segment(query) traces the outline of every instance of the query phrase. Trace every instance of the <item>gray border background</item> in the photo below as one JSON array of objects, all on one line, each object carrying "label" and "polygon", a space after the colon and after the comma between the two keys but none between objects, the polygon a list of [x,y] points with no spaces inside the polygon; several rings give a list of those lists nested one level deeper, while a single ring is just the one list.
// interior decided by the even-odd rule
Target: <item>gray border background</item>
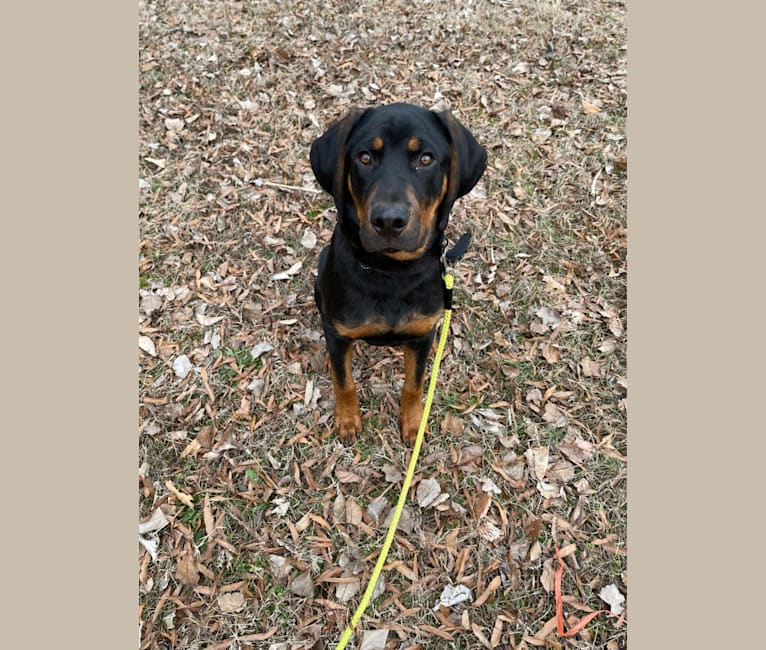
[{"label": "gray border background", "polygon": [[629,638],[633,648],[746,648],[761,645],[763,563],[760,554],[763,477],[764,425],[759,413],[764,402],[763,305],[763,208],[764,140],[760,120],[763,92],[763,10],[741,2],[718,4],[685,2],[657,4],[629,2],[629,115],[629,276],[628,289],[629,443]]},{"label": "gray border background", "polygon": [[59,3],[6,3],[0,13],[0,60],[2,67],[2,256],[2,414],[2,517],[3,629],[0,645],[7,648],[135,649],[138,644],[137,525],[137,242],[137,160],[138,28],[136,3],[63,2]]},{"label": "gray border background", "polygon": [[[136,648],[138,643],[136,554],[137,390],[136,306],[137,246],[137,6],[131,3],[70,2],[43,6],[14,4],[2,8],[3,124],[2,336],[3,348],[3,542],[5,647]],[[629,636],[633,649],[758,647],[764,574],[760,557],[763,459],[763,218],[763,10],[743,2],[711,5],[686,1],[658,5],[636,1],[629,6],[629,517]]]}]

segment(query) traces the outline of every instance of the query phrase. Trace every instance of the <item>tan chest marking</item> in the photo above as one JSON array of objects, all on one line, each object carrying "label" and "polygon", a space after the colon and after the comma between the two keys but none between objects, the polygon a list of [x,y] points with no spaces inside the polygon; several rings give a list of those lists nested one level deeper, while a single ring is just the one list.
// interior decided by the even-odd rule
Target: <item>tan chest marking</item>
[{"label": "tan chest marking", "polygon": [[424,336],[432,330],[441,317],[441,313],[425,316],[415,316],[393,327],[382,321],[373,321],[349,327],[339,322],[332,323],[339,335],[352,339],[362,339],[389,335],[410,336]]}]

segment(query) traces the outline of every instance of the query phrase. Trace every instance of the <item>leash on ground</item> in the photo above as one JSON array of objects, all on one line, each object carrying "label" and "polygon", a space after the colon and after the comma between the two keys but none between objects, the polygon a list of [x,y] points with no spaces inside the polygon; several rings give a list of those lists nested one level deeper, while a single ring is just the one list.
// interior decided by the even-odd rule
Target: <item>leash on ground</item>
[{"label": "leash on ground", "polygon": [[452,292],[454,284],[453,274],[447,271],[443,273],[445,307],[438,345],[434,360],[422,416],[410,460],[396,507],[380,553],[366,589],[358,606],[334,650],[343,650],[346,646],[368,605],[381,573],[396,531],[401,514],[407,498],[422,444],[425,430],[434,395],[439,367],[446,342],[450,324],[452,307]]}]

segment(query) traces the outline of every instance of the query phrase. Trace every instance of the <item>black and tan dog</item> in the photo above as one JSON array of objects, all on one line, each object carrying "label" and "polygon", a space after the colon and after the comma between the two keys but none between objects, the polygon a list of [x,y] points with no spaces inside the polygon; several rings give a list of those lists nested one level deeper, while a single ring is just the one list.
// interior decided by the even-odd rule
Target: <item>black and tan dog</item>
[{"label": "black and tan dog", "polygon": [[402,345],[404,350],[405,380],[401,396],[400,432],[405,443],[413,445],[421,418],[425,366],[437,324],[444,307],[441,258],[445,230],[454,201],[471,190],[484,172],[488,156],[470,132],[447,111],[438,113],[408,104],[394,104],[366,110],[354,109],[311,144],[310,161],[319,184],[334,197],[339,219],[330,244],[320,254],[315,298],[322,319],[331,366],[335,397],[335,427],[343,443],[352,443],[362,427],[359,403],[352,375],[353,341],[360,339],[374,345]]}]

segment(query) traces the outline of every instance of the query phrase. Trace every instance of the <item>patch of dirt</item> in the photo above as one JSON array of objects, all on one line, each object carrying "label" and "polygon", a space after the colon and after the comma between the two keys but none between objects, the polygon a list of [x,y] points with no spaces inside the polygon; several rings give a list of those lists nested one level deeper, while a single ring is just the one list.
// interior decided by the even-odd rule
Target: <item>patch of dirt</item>
[{"label": "patch of dirt", "polygon": [[364,434],[348,448],[331,436],[333,395],[312,293],[318,254],[329,239],[336,218],[332,201],[315,183],[308,159],[310,142],[351,107],[402,101],[451,110],[489,151],[489,167],[476,190],[456,203],[448,231],[453,241],[469,227],[475,238],[456,268],[456,309],[430,421],[431,429],[382,581],[349,647],[422,648],[625,648],[625,617],[598,616],[570,639],[556,636],[553,584],[556,545],[564,556],[563,607],[568,629],[587,613],[627,597],[626,493],[627,455],[626,310],[626,44],[624,3],[593,0],[504,1],[266,2],[140,1],[139,195],[140,527],[139,564],[141,648],[274,649],[333,647],[353,613],[370,576],[410,456],[398,438],[398,395],[404,375],[401,352],[358,345],[354,366],[364,418]]}]

